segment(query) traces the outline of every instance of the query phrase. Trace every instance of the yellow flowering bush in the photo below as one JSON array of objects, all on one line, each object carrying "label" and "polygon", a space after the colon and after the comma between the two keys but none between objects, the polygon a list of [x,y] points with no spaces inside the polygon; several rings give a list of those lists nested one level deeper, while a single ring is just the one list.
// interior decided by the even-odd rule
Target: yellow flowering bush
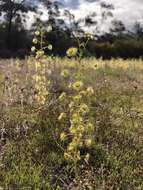
[{"label": "yellow flowering bush", "polygon": [[[65,131],[61,133],[60,137],[61,141],[67,141],[69,142],[64,152],[64,158],[68,161],[72,162],[76,164],[79,160],[84,159],[88,160],[89,158],[89,154],[88,152],[83,155],[80,153],[81,148],[89,147],[92,145],[93,139],[94,125],[92,122],[92,118],[90,115],[90,102],[91,98],[94,94],[94,89],[91,87],[85,87],[84,83],[80,78],[80,72],[78,68],[79,67],[75,67],[76,70],[75,73],[70,74],[68,69],[62,71],[61,74],[62,77],[65,78],[69,77],[71,75],[72,81],[73,82],[70,81],[68,86],[70,94],[63,92],[59,97],[59,102],[63,101],[63,103],[68,101],[68,105],[64,106],[63,107],[63,111],[66,107],[65,111],[69,114],[68,115],[63,112],[59,115],[58,120],[62,122],[69,120],[70,125],[68,130],[68,132],[66,128]],[[77,52],[77,50],[70,48],[71,49],[67,50],[67,55],[75,55]],[[77,77],[78,75],[78,79],[77,81]]]},{"label": "yellow flowering bush", "polygon": [[[65,131],[62,131],[60,135],[60,140],[63,142],[67,141],[68,143],[65,149],[64,154],[64,158],[69,161],[71,161],[75,163],[80,160],[85,158],[88,159],[89,157],[89,153],[82,155],[80,151],[81,148],[89,147],[92,145],[93,141],[92,137],[94,129],[94,125],[92,122],[92,118],[90,112],[90,99],[94,94],[94,90],[92,86],[86,87],[82,78],[80,67],[81,51],[86,47],[86,43],[79,43],[78,47],[71,47],[65,52],[69,58],[74,57],[79,57],[79,64],[72,66],[74,73],[70,73],[69,69],[63,69],[61,72],[61,77],[64,78],[65,84],[68,89],[68,92],[63,92],[59,95],[58,100],[60,104],[60,112],[58,117],[58,121],[62,123],[69,123],[70,126],[65,129]],[[31,49],[32,52],[35,52],[36,60],[36,67],[35,86],[37,93],[36,99],[40,104],[44,104],[46,102],[46,98],[48,94],[48,90],[46,84],[46,80],[45,75],[46,69],[45,64],[42,60],[42,56],[43,58],[45,53],[45,48],[43,45],[43,41],[41,40],[43,35],[43,30],[37,30],[34,37],[33,42],[34,45]],[[51,44],[48,44],[46,47],[48,50],[52,50],[53,48]],[[53,29],[49,27],[47,30],[50,32]],[[40,46],[39,50],[34,46]],[[88,40],[91,39],[88,35]]]},{"label": "yellow flowering bush", "polygon": [[[41,26],[41,28],[35,32],[35,36],[33,40],[33,43],[35,46],[34,45],[31,49],[31,51],[35,53],[35,75],[34,77],[35,81],[36,97],[35,95],[37,103],[43,105],[44,105],[46,101],[46,97],[48,96],[48,85],[50,85],[50,80],[48,83],[45,74],[46,76],[46,64],[43,58],[45,58],[45,51],[44,51],[46,48],[50,50],[52,50],[52,45],[50,44],[49,43],[47,47],[44,46],[43,38],[44,34],[44,30]],[[41,49],[37,49],[39,46],[40,48]],[[35,47],[36,46],[37,46],[37,48]]]}]

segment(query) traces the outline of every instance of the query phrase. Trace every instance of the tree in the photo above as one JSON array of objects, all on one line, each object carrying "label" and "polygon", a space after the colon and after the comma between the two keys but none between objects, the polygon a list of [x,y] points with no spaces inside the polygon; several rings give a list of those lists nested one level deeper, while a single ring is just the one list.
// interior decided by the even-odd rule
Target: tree
[{"label": "tree", "polygon": [[118,20],[113,20],[112,23],[112,28],[110,28],[110,30],[112,34],[121,34],[126,30],[125,26],[122,21]]},{"label": "tree", "polygon": [[22,24],[22,22],[25,22],[25,15],[26,17],[25,13],[27,13],[29,11],[36,11],[36,7],[35,7],[32,5],[26,2],[28,1],[25,0],[1,0],[0,3],[0,11],[1,15],[3,12],[6,23],[7,27],[6,26],[7,30],[7,35],[6,39],[7,47],[9,50],[11,47],[11,37],[12,25],[14,21],[17,21]]},{"label": "tree", "polygon": [[139,37],[143,37],[143,25],[142,27],[141,23],[137,22],[134,24],[134,28],[135,34]]},{"label": "tree", "polygon": [[[98,37],[98,36],[101,32],[102,27],[106,24],[107,23],[105,23],[108,18],[112,18],[113,16],[112,10],[114,9],[113,5],[112,4],[104,3],[106,2],[102,2],[97,5],[98,6],[100,7],[100,12],[98,13],[96,12],[96,8],[95,10],[91,12],[83,18],[78,20],[78,22],[77,20],[78,26],[83,26],[83,27],[91,30],[96,37]],[[85,0],[89,2],[89,3],[93,3],[93,1],[91,0]]]}]

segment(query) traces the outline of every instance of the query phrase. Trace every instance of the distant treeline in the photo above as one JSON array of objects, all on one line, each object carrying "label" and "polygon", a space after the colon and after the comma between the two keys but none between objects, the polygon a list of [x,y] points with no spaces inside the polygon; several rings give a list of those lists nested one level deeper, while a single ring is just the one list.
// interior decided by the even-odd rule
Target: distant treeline
[{"label": "distant treeline", "polygon": [[[87,48],[84,54],[86,56],[94,56],[98,58],[103,57],[101,58],[107,59],[119,57],[126,58],[139,58],[143,56],[143,33],[141,34],[136,33],[131,35],[127,34],[120,34],[116,35],[110,34],[105,34],[104,36],[100,36],[98,39],[94,40],[90,40],[87,46]],[[22,27],[19,31],[17,27],[13,27],[13,29],[11,32],[10,45],[8,49],[6,39],[6,33],[7,35],[5,28],[1,24],[0,29],[0,58],[5,58],[16,57],[23,58],[31,53],[30,52],[30,51],[32,44],[33,35],[34,31],[28,31],[23,28]],[[52,53],[53,55],[64,56],[66,52],[67,49],[72,46],[77,46],[76,40],[73,38],[69,36],[71,36],[70,32],[66,31],[58,31],[60,30],[55,28],[52,32],[46,34],[46,40],[50,42],[53,46],[53,50]],[[83,38],[81,38],[81,42],[82,41],[86,40]],[[47,52],[47,54],[49,53],[51,52]]]},{"label": "distant treeline", "polygon": [[100,57],[105,58],[103,59],[117,58],[119,57],[124,58],[139,58],[143,57],[143,36],[138,36],[137,34],[133,36],[130,36],[126,34],[121,34],[123,35],[113,36],[109,35],[110,37],[105,40],[103,35],[103,39],[102,39],[96,42],[93,42],[89,43],[88,48],[88,49],[92,56],[93,55],[94,55],[99,58]]},{"label": "distant treeline", "polygon": [[[86,49],[84,52],[84,56],[94,56],[98,58],[101,57],[105,59],[110,59],[111,57],[134,58],[139,58],[143,56],[143,29],[140,23],[135,23],[134,34],[127,31],[124,25],[121,21],[114,20],[113,14],[114,7],[111,5],[104,2],[101,3],[101,10],[102,21],[106,21],[110,16],[110,19],[113,18],[112,22],[112,26],[109,33],[99,37],[97,32],[100,31],[101,24],[93,20],[96,16],[96,12],[94,12],[90,15],[86,16],[83,20],[75,21],[75,17],[66,9],[64,14],[67,19],[60,19],[60,13],[58,1],[44,0],[40,0],[36,2],[42,3],[47,10],[47,13],[49,16],[46,21],[42,23],[46,29],[49,25],[54,29],[50,33],[46,33],[45,40],[49,42],[53,45],[52,55],[64,56],[68,48],[72,46],[76,46],[77,48],[77,43],[75,39],[72,34],[76,31],[79,31],[83,34],[80,41],[86,41],[85,37],[84,32],[80,27],[80,22],[83,22],[86,27],[95,26],[96,40],[90,39]],[[5,58],[16,57],[23,58],[30,54],[30,50],[32,45],[32,40],[36,29],[40,22],[41,25],[40,15],[43,14],[38,12],[38,7],[35,3],[27,4],[25,0],[16,1],[8,0],[1,0],[0,3],[0,58]],[[32,25],[30,30],[26,30],[25,24],[27,23],[27,19],[30,19],[28,13],[29,11],[33,12],[37,15],[35,21]],[[65,20],[69,20],[70,26],[65,23]],[[47,54],[52,53],[47,51]]]}]

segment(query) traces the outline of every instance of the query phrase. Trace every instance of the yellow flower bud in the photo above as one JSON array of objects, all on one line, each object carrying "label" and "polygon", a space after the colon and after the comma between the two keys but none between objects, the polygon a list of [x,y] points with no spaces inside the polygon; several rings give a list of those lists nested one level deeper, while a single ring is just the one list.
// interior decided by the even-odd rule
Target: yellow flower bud
[{"label": "yellow flower bud", "polygon": [[86,139],[85,141],[85,145],[89,147],[90,145],[91,147],[92,141],[91,139],[90,139]]},{"label": "yellow flower bud", "polygon": [[80,113],[84,114],[89,112],[89,109],[87,105],[83,103],[80,105],[79,112],[82,112]]},{"label": "yellow flower bud", "polygon": [[38,36],[40,35],[40,32],[39,31],[35,31],[35,35]]},{"label": "yellow flower bud", "polygon": [[92,87],[88,87],[86,91],[87,91],[88,95],[93,95],[94,93],[94,89]]},{"label": "yellow flower bud", "polygon": [[59,96],[59,100],[62,101],[66,98],[66,93],[64,92]]},{"label": "yellow flower bud", "polygon": [[82,81],[79,81],[75,82],[72,86],[74,90],[79,91],[83,86],[83,82]]},{"label": "yellow flower bud", "polygon": [[32,52],[35,52],[36,50],[35,46],[34,45],[31,49]]},{"label": "yellow flower bud", "polygon": [[81,160],[80,153],[78,150],[76,157],[76,158],[78,161]]},{"label": "yellow flower bud", "polygon": [[36,58],[42,57],[44,55],[44,51],[42,50],[40,50],[36,52]]},{"label": "yellow flower bud", "polygon": [[70,160],[71,156],[69,154],[65,152],[64,155],[65,160]]},{"label": "yellow flower bud", "polygon": [[65,113],[61,113],[58,118],[59,121],[65,118],[66,118],[66,114]]},{"label": "yellow flower bud", "polygon": [[53,48],[53,47],[50,43],[48,46],[49,51],[50,50],[54,49]]},{"label": "yellow flower bud", "polygon": [[68,57],[73,57],[77,55],[78,49],[76,47],[72,47],[68,49],[66,53]]},{"label": "yellow flower bud", "polygon": [[51,32],[52,30],[52,26],[49,25],[47,29],[47,32]]},{"label": "yellow flower bud", "polygon": [[71,123],[79,123],[83,121],[82,116],[81,118],[78,114],[74,113],[72,116],[71,121]]},{"label": "yellow flower bud", "polygon": [[80,95],[78,95],[74,97],[73,100],[75,102],[79,102],[81,100],[82,96]]},{"label": "yellow flower bud", "polygon": [[61,76],[63,76],[65,78],[69,77],[69,71],[66,69],[61,72]]},{"label": "yellow flower bud", "polygon": [[35,44],[39,43],[38,42],[38,41],[35,37],[33,40],[34,45]]},{"label": "yellow flower bud", "polygon": [[74,106],[74,102],[70,102],[69,107],[69,108],[73,108]]},{"label": "yellow flower bud", "polygon": [[85,160],[88,161],[89,161],[90,155],[88,152],[85,157]]},{"label": "yellow flower bud", "polygon": [[64,132],[60,134],[60,140],[63,141],[64,141],[66,136]]},{"label": "yellow flower bud", "polygon": [[67,151],[73,151],[74,149],[75,148],[73,143],[70,143],[67,149],[69,150]]}]

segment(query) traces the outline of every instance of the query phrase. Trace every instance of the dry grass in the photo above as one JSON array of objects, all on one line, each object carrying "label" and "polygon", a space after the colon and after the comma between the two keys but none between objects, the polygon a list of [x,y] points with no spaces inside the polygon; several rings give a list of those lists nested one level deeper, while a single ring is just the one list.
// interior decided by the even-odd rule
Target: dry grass
[{"label": "dry grass", "polygon": [[[143,190],[143,171],[142,167],[143,147],[143,60],[127,60],[117,59],[108,61],[106,60],[96,60],[95,58],[83,59],[79,64],[78,60],[63,58],[44,59],[46,66],[46,80],[52,82],[49,89],[49,96],[44,105],[38,106],[35,102],[35,84],[33,80],[34,71],[34,59],[21,61],[17,60],[0,60],[0,128],[1,132],[0,149],[0,187],[14,189],[28,186],[32,189],[36,189],[40,190],[45,189],[53,190],[64,189],[77,189],[81,190],[86,189],[93,189],[110,190],[114,189],[125,190],[131,189],[136,190]],[[63,153],[64,146],[60,141],[59,136],[66,124],[61,124],[57,119],[61,109],[61,105],[57,102],[59,95],[63,92],[68,92],[67,84],[73,80],[72,76],[78,67],[80,71],[80,78],[84,83],[84,87],[93,86],[95,93],[91,100],[90,112],[95,124],[94,142],[91,148],[87,150],[90,155],[90,159],[88,163],[82,161],[78,163],[76,173],[72,169],[73,166],[64,160]],[[60,74],[63,69],[68,69],[71,75],[68,80],[64,80]],[[70,123],[66,123],[67,130]]]}]

